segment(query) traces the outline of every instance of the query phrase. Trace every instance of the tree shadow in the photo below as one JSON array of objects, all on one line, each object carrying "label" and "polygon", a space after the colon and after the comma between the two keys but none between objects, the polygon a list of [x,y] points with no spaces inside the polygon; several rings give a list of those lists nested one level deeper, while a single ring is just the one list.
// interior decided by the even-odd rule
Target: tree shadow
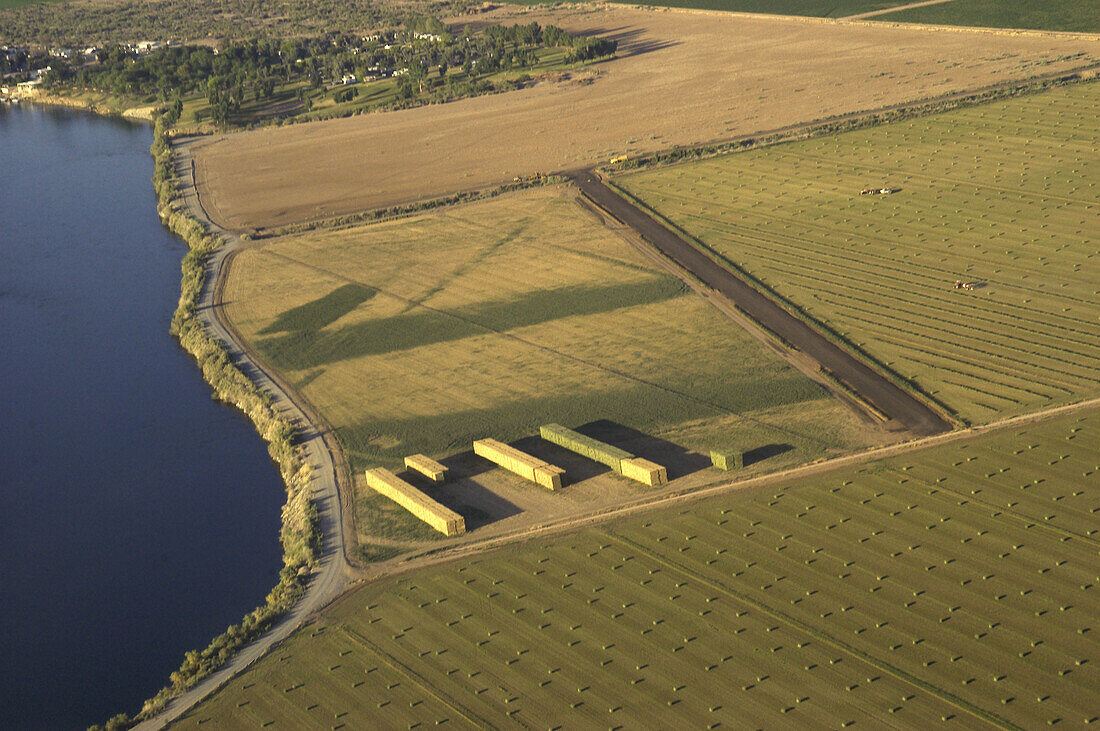
[{"label": "tree shadow", "polygon": [[651,279],[593,287],[569,286],[533,291],[504,300],[477,303],[445,311],[423,307],[403,314],[328,328],[314,326],[350,311],[349,304],[362,301],[367,288],[343,287],[316,301],[281,314],[277,326],[285,330],[287,323],[308,324],[311,328],[294,330],[260,339],[256,346],[274,367],[289,370],[304,370],[351,358],[405,351],[431,344],[450,342],[491,332],[502,332],[568,317],[599,314],[629,307],[656,303],[681,296],[684,287],[676,280]]},{"label": "tree shadow", "polygon": [[764,446],[759,447],[749,450],[744,453],[744,466],[749,466],[794,449],[793,445],[787,444],[769,444]]},{"label": "tree shadow", "polygon": [[682,41],[651,39],[642,40],[648,29],[633,27],[623,26],[615,28],[598,27],[586,28],[582,31],[585,36],[596,36],[618,43],[616,55],[621,58],[641,55],[680,45]]}]

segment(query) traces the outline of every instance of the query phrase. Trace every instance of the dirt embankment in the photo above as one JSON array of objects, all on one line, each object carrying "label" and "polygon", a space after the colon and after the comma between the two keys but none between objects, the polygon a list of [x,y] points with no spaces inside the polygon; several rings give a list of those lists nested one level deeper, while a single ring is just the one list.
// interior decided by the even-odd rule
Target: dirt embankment
[{"label": "dirt embankment", "polygon": [[501,21],[555,23],[576,32],[602,35],[619,41],[619,58],[590,67],[600,73],[593,79],[539,84],[530,89],[409,110],[217,136],[196,149],[198,179],[209,213],[222,225],[236,230],[283,225],[495,185],[514,177],[587,166],[624,152],[633,154],[722,139],[862,110],[868,110],[1081,66],[1100,54],[1100,37],[1093,40],[994,35],[976,32],[940,32],[877,26],[870,23],[811,23],[781,18],[625,8],[549,11],[506,8],[489,18]]}]

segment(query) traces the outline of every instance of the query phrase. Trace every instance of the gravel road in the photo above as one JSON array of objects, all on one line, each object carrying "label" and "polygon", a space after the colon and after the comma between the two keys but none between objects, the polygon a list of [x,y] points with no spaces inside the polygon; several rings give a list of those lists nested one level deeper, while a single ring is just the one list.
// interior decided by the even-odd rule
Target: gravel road
[{"label": "gravel road", "polygon": [[[270,647],[288,636],[310,615],[328,604],[347,588],[349,581],[349,565],[346,559],[343,514],[336,476],[336,460],[325,440],[324,430],[313,427],[310,418],[278,381],[257,364],[235,338],[230,325],[223,319],[220,286],[230,261],[243,244],[239,237],[210,223],[192,186],[185,182],[183,193],[186,203],[196,217],[223,235],[227,242],[208,262],[206,279],[197,314],[210,332],[221,341],[237,365],[262,389],[273,397],[278,408],[292,420],[302,426],[303,445],[314,468],[313,497],[318,509],[324,538],[322,556],[303,599],[267,633],[240,652],[222,668],[173,701],[157,716],[138,725],[138,729],[160,729],[179,717],[266,653]],[[176,145],[178,180],[191,181],[189,144],[185,141]]]}]

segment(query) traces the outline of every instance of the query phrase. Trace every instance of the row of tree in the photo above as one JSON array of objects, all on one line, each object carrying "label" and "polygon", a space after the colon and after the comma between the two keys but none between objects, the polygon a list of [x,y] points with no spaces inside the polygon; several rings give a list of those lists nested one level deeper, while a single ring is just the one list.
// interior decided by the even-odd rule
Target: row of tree
[{"label": "row of tree", "polygon": [[[55,59],[46,83],[166,100],[203,94],[210,105],[212,122],[223,125],[249,100],[273,100],[280,86],[302,81],[299,97],[307,109],[328,84],[396,75],[398,100],[407,100],[441,87],[447,87],[436,96],[448,98],[487,91],[477,80],[501,70],[524,69],[536,63],[541,48],[567,48],[566,62],[579,62],[614,54],[616,42],[573,35],[557,27],[540,25],[490,26],[477,34],[470,30],[454,35],[436,18],[415,18],[403,27],[361,36],[342,34],[282,39],[259,38],[225,43],[219,48],[206,45],[167,46],[142,56],[119,44],[101,50],[99,62],[73,66]],[[448,79],[448,70],[462,69],[462,80]],[[340,91],[338,102],[350,100],[353,95]],[[431,80],[433,70],[439,81]]]}]

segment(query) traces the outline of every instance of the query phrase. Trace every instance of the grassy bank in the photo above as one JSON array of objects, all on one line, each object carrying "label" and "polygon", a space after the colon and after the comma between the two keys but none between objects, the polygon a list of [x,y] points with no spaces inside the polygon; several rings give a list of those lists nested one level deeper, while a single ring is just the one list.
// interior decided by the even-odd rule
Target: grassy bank
[{"label": "grassy bank", "polygon": [[[223,243],[221,238],[206,231],[179,201],[173,180],[172,153],[162,121],[156,121],[152,149],[155,165],[153,182],[158,199],[158,212],[167,227],[186,242],[190,250],[182,261],[181,296],[170,329],[196,361],[218,399],[236,406],[249,417],[264,440],[286,483],[287,501],[282,512],[281,540],[284,564],[277,584],[258,607],[214,639],[205,649],[188,651],[180,668],[170,675],[169,684],[148,700],[134,720],[150,719],[176,697],[225,664],[227,660],[273,625],[304,594],[308,577],[318,557],[321,539],[316,508],[308,494],[313,472],[297,444],[294,426],[275,408],[272,398],[258,388],[233,362],[221,344],[208,333],[196,310],[204,283],[206,261]],[[108,722],[107,728],[125,728],[131,721],[124,713]]]}]

